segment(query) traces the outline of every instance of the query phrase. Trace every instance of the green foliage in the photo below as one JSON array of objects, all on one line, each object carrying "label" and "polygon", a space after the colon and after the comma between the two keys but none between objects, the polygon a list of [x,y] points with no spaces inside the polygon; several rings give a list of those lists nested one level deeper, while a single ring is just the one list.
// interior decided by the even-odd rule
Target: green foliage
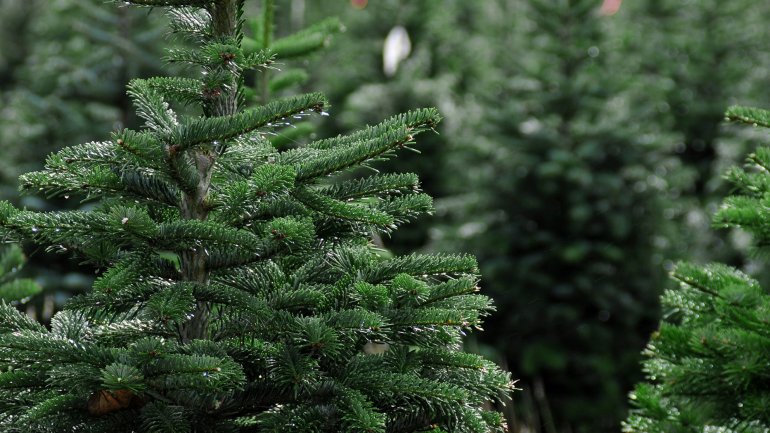
[{"label": "green foliage", "polygon": [[[281,67],[263,71],[258,75],[247,76],[248,86],[244,88],[244,95],[249,101],[266,103],[272,95],[282,93],[306,82],[310,76],[303,67],[299,66],[297,60],[308,60],[313,54],[329,45],[332,36],[345,29],[337,18],[327,17],[311,25],[302,27],[292,20],[291,25],[276,26],[276,23],[289,14],[279,14],[286,8],[281,4],[275,5],[274,0],[267,0],[261,4],[261,12],[258,16],[244,20],[251,32],[242,38],[243,53],[248,56],[258,56],[268,53],[276,55],[282,62]],[[305,124],[295,125],[295,131],[277,136],[284,138],[290,135],[290,142],[294,142],[297,129],[301,130],[301,136],[309,135],[310,131]],[[293,4],[288,7],[292,18],[296,15],[293,8],[297,7]],[[285,30],[290,27],[295,29],[290,34]],[[304,6],[300,6],[300,11],[304,11]]]},{"label": "green foliage", "polygon": [[731,127],[723,122],[725,110],[732,103],[755,105],[764,103],[763,90],[768,86],[768,77],[764,72],[769,65],[768,34],[765,18],[769,11],[766,4],[744,0],[729,2],[710,0],[695,0],[683,8],[680,2],[668,0],[655,0],[646,2],[625,2],[614,20],[617,39],[628,53],[617,67],[618,73],[639,76],[640,80],[636,88],[635,106],[647,106],[651,121],[670,131],[675,153],[682,164],[681,168],[668,174],[689,177],[669,212],[677,221],[683,248],[677,256],[703,262],[716,261],[749,270],[764,284],[768,283],[760,270],[763,264],[744,253],[749,242],[737,231],[713,231],[708,228],[711,218],[725,194],[729,193],[729,184],[721,177],[724,171],[741,160],[747,151],[759,143],[760,136],[752,129]]},{"label": "green foliage", "polygon": [[770,111],[753,107],[733,106],[728,108],[725,116],[727,120],[747,123],[755,126],[770,127]]},{"label": "green foliage", "polygon": [[[356,9],[348,2],[321,0],[307,3],[308,15],[315,16],[334,10],[343,18],[347,31],[335,40],[336,49],[310,65],[316,72],[311,78],[315,87],[323,89],[332,103],[331,120],[319,126],[325,133],[335,135],[357,129],[362,125],[376,123],[381,117],[428,105],[437,106],[447,118],[437,129],[440,134],[422,138],[416,151],[377,166],[383,172],[406,171],[420,174],[425,192],[436,198],[446,195],[445,163],[450,143],[457,141],[463,117],[474,115],[475,106],[471,101],[477,79],[489,73],[489,59],[493,54],[498,42],[486,39],[486,26],[500,19],[498,1],[477,3],[455,0],[382,0],[370,3],[363,10]],[[417,220],[382,240],[383,245],[398,254],[427,246],[429,239],[428,232],[438,219],[435,215]],[[411,42],[411,51],[392,74],[383,69],[384,41],[391,32],[400,26],[407,33]],[[327,68],[328,64],[354,64],[356,68]],[[355,177],[369,172],[350,174]]]},{"label": "green foliage", "polygon": [[[69,195],[98,200],[90,210],[35,212],[0,203],[0,231],[4,236],[25,238],[66,251],[100,268],[92,290],[71,300],[46,330],[5,304],[0,307],[0,428],[10,432],[86,431],[91,432],[285,432],[288,424],[295,432],[417,432],[436,428],[454,432],[502,432],[502,417],[484,411],[485,404],[505,397],[512,387],[509,375],[477,355],[461,353],[461,338],[493,310],[489,298],[475,293],[479,273],[475,259],[466,255],[412,255],[387,259],[373,244],[372,236],[389,232],[430,208],[430,199],[420,193],[414,175],[385,175],[356,180],[341,178],[339,173],[388,157],[441,120],[434,109],[415,110],[358,132],[289,149],[277,149],[266,136],[311,113],[323,113],[327,101],[318,93],[275,99],[247,109],[242,84],[246,75],[273,62],[268,43],[258,52],[243,54],[241,29],[244,1],[222,0],[215,2],[141,0],[130,3],[148,6],[171,5],[173,30],[196,44],[196,48],[175,48],[173,59],[193,59],[203,81],[216,76],[217,91],[189,80],[133,80],[128,92],[146,128],[116,132],[110,140],[69,147],[49,157],[43,170],[22,177],[23,190],[55,197]],[[181,111],[176,106],[196,104],[200,111]]]},{"label": "green foliage", "polygon": [[[770,297],[758,282],[736,269],[720,264],[702,266],[682,262],[673,273],[673,278],[680,283],[680,288],[665,292],[662,301],[667,314],[646,349],[645,371],[649,382],[639,384],[630,398],[635,407],[624,426],[624,432],[699,432],[703,431],[752,432],[767,431],[770,425],[770,414],[767,409],[770,398],[765,382],[769,372],[765,361],[770,350],[770,335],[768,331],[768,313],[770,309]],[[768,242],[767,216],[763,210],[769,189],[764,187],[769,176],[764,163],[770,153],[767,147],[761,147],[748,157],[746,167],[732,169],[728,177],[734,184],[736,193],[727,198],[714,219],[715,226],[737,228],[750,232],[758,251],[763,252]],[[765,110],[732,106],[726,114],[729,119],[761,126],[768,115]]]},{"label": "green foliage", "polygon": [[33,296],[41,292],[42,289],[34,280],[26,278],[18,278],[18,275],[25,263],[26,259],[20,247],[14,244],[11,244],[3,247],[0,251],[0,301],[7,302],[27,300]]},{"label": "green foliage", "polygon": [[529,428],[549,432],[613,432],[625,415],[624,396],[641,375],[639,352],[658,318],[658,289],[664,282],[663,259],[672,225],[664,217],[669,191],[676,192],[678,187],[666,174],[679,169],[655,123],[645,121],[644,107],[633,106],[629,94],[638,81],[615,72],[616,57],[622,56],[607,33],[611,18],[599,15],[595,0],[557,1],[536,0],[501,4],[500,19],[488,22],[489,44],[497,34],[496,44],[511,47],[511,52],[493,59],[476,85],[478,110],[468,110],[454,138],[445,181],[454,194],[437,203],[438,214],[445,215],[445,225],[434,232],[434,249],[461,249],[477,254],[485,278],[480,285],[504,313],[487,320],[488,332],[479,336],[480,348],[499,353],[502,362],[521,379],[520,386],[530,395],[516,406],[518,421]]},{"label": "green foliage", "polygon": [[[3,114],[0,123],[2,150],[7,159],[0,172],[4,186],[12,182],[20,173],[38,167],[44,155],[68,145],[105,135],[117,122],[128,127],[135,123],[124,89],[129,77],[158,73],[161,65],[157,58],[161,48],[154,44],[163,35],[157,19],[126,8],[104,9],[99,0],[78,1],[60,0],[49,2],[17,2],[4,0],[4,7],[28,10],[26,25],[20,29],[22,39],[28,45],[3,52],[18,53],[19,58],[9,66],[9,89],[0,96],[3,101]],[[10,21],[15,20],[17,25],[26,22],[10,13],[4,14],[1,27],[11,29]],[[3,191],[4,200],[14,196],[13,191]]]},{"label": "green foliage", "polygon": [[[718,175],[722,166],[739,158],[747,133],[721,126],[729,96],[751,102],[767,88],[766,5],[748,1],[695,0],[687,4],[666,0],[625,2],[617,15],[598,17],[599,2],[495,1],[481,2],[381,0],[359,10],[343,2],[308,2],[308,11],[339,9],[349,31],[337,41],[343,48],[331,54],[336,63],[357,65],[347,69],[316,67],[333,105],[348,109],[332,118],[331,131],[337,133],[371,122],[383,113],[402,110],[417,101],[438,105],[446,118],[433,141],[421,140],[420,155],[411,160],[400,158],[385,166],[422,173],[424,189],[438,198],[435,223],[449,214],[449,229],[430,231],[436,241],[425,249],[466,249],[478,255],[486,280],[482,285],[513,318],[491,321],[482,349],[491,352],[504,347],[509,369],[528,376],[525,384],[542,416],[520,417],[529,428],[546,430],[551,408],[559,430],[585,429],[614,431],[625,410],[621,400],[639,374],[637,351],[658,318],[657,296],[664,270],[689,247],[704,259],[723,258],[746,269],[758,269],[756,260],[747,260],[734,253],[746,248],[740,231],[714,236],[707,229],[723,184]],[[384,38],[397,24],[406,28],[413,48],[394,75],[384,73],[380,56]],[[428,228],[421,223],[383,239],[383,244],[396,251],[426,244]],[[585,398],[588,391],[601,396],[599,405]],[[540,394],[537,375],[549,379]],[[527,414],[530,404],[525,399],[517,405]],[[755,188],[763,187],[763,178],[751,178]]]},{"label": "green foliage", "polygon": [[[162,14],[152,14],[126,7],[104,8],[101,0],[76,1],[68,0],[18,2],[14,0],[0,0],[0,30],[3,34],[0,59],[0,100],[3,104],[0,120],[0,148],[7,162],[0,167],[0,197],[36,209],[72,209],[83,205],[66,197],[44,202],[31,194],[19,199],[16,193],[16,179],[20,173],[39,169],[44,156],[65,146],[95,138],[106,141],[110,128],[137,128],[144,120],[133,112],[125,86],[131,77],[141,77],[132,84],[147,86],[168,95],[194,109],[216,93],[223,83],[220,75],[144,78],[160,71],[160,56],[164,34]],[[72,270],[62,255],[40,253],[32,255],[30,265],[44,286],[46,294],[36,300],[36,315],[46,322],[66,298],[85,289],[93,280],[86,269]],[[193,8],[175,9],[172,33],[176,47],[195,41],[195,35],[184,31],[206,24]],[[300,31],[323,43],[317,48],[326,47],[332,34],[340,30],[340,25],[332,18]],[[293,65],[287,72],[272,71],[277,84],[272,92],[290,90],[303,81],[296,76],[306,73]],[[270,52],[259,50],[248,44],[252,39],[246,37],[241,62],[254,64],[273,57]],[[126,171],[122,174],[128,190],[147,189],[142,184],[162,182],[156,178]],[[288,139],[291,144],[313,132],[307,122],[271,138]],[[134,150],[151,152],[148,158],[163,159],[152,144],[142,142],[146,137],[131,136],[123,141],[132,146],[145,146]],[[104,188],[114,187],[115,177],[113,173],[102,173],[90,180],[101,181]],[[158,200],[168,202],[174,190],[156,188]],[[251,103],[256,90],[242,85],[244,97]],[[221,52],[214,50],[205,54],[216,56]],[[181,50],[172,50],[176,53],[196,54]],[[262,19],[248,20],[251,26]]]},{"label": "green foliage", "polygon": [[[83,204],[65,197],[47,202],[35,196],[18,197],[16,180],[21,173],[39,169],[46,154],[87,140],[107,140],[111,128],[138,127],[139,121],[133,113],[125,89],[128,79],[160,72],[160,45],[156,42],[163,37],[161,17],[126,8],[103,8],[103,0],[74,0],[30,1],[0,0],[0,29],[3,33],[0,60],[0,145],[3,162],[0,166],[0,198],[35,210],[75,209]],[[46,323],[67,297],[85,290],[93,280],[90,270],[72,266],[61,253],[37,251],[30,256],[28,268],[44,288],[44,294],[34,299],[27,311]]]},{"label": "green foliage", "polygon": [[[653,0],[643,4],[634,2],[624,6],[621,12],[625,14],[623,21],[634,22],[632,26],[625,26],[625,42],[630,50],[643,54],[629,60],[626,67],[642,71],[645,80],[646,98],[659,98],[655,115],[662,124],[679,134],[680,143],[676,150],[685,165],[695,169],[696,180],[693,186],[700,199],[710,200],[715,194],[721,197],[719,175],[725,164],[733,164],[741,155],[740,140],[734,140],[735,132],[721,124],[725,110],[732,99],[744,102],[759,103],[757,90],[767,86],[767,78],[756,72],[767,66],[767,31],[763,18],[767,12],[767,5],[746,1],[724,2],[712,0],[698,0],[686,7],[673,0]],[[639,38],[638,33],[642,28],[649,37]],[[741,32],[739,38],[729,37],[737,32]]]}]

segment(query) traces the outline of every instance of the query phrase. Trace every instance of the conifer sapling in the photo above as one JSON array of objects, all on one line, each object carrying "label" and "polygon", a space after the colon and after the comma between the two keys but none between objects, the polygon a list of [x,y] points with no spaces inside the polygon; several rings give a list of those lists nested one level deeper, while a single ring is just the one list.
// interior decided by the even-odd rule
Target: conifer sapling
[{"label": "conifer sapling", "polygon": [[[758,282],[739,270],[720,264],[702,266],[682,262],[672,274],[680,284],[679,290],[668,290],[661,299],[666,313],[658,331],[654,334],[645,352],[648,357],[644,364],[649,382],[639,384],[630,396],[635,407],[624,425],[624,432],[655,433],[695,433],[699,432],[744,433],[761,433],[770,430],[770,393],[767,382],[770,372],[770,365],[767,361],[770,350],[770,297]],[[717,227],[740,228],[752,233],[758,256],[766,258],[769,242],[767,201],[770,196],[770,148],[764,146],[749,155],[745,168],[734,168],[727,173],[727,179],[735,185],[735,194],[727,198],[712,220]],[[770,111],[753,108],[733,107],[727,111],[727,119],[770,128]]]},{"label": "conifer sapling", "polygon": [[[511,389],[510,377],[487,360],[461,351],[463,332],[477,326],[492,308],[487,297],[476,294],[478,278],[475,259],[465,255],[410,255],[386,260],[372,244],[371,234],[388,232],[433,206],[413,174],[376,174],[357,180],[338,180],[334,175],[390,156],[441,120],[435,109],[424,109],[402,114],[348,135],[315,141],[293,149],[277,150],[265,136],[311,113],[322,113],[328,102],[316,93],[268,101],[244,110],[243,74],[265,68],[275,60],[270,50],[243,51],[242,0],[131,0],[130,5],[168,7],[173,30],[197,45],[194,49],[170,49],[167,60],[191,65],[198,77],[160,77],[133,80],[127,90],[146,128],[114,132],[111,140],[72,146],[48,157],[44,170],[21,176],[22,191],[56,196],[81,194],[98,201],[94,210],[39,213],[0,204],[0,226],[6,237],[29,239],[61,249],[97,266],[99,275],[90,293],[72,299],[47,329],[7,305],[0,306],[0,428],[9,432],[449,432],[502,432],[501,415],[481,409],[486,401],[498,399]],[[183,104],[199,109],[199,115],[180,114]]]}]

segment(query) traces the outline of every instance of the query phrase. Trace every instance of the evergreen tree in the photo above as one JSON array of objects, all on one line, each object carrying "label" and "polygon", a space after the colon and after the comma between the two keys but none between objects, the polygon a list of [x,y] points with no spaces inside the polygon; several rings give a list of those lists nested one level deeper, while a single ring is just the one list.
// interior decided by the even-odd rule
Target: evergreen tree
[{"label": "evergreen tree", "polygon": [[[645,369],[649,383],[639,384],[630,399],[636,408],[624,425],[625,432],[656,433],[735,432],[752,433],[766,432],[770,427],[770,395],[767,384],[770,366],[767,362],[770,346],[768,315],[770,308],[770,295],[759,283],[740,271],[721,264],[702,266],[682,262],[672,274],[680,284],[679,290],[667,290],[662,299],[666,313],[658,331],[654,334],[645,352]],[[739,228],[751,232],[758,253],[767,258],[768,234],[767,227],[768,215],[766,203],[770,194],[770,148],[764,145],[748,156],[746,167],[730,169],[726,177],[735,187],[735,194],[727,198],[713,219],[717,227]],[[729,119],[770,128],[770,111],[738,107],[727,110]]]},{"label": "evergreen tree", "polygon": [[[659,91],[659,121],[682,135],[677,149],[683,162],[696,169],[695,193],[707,199],[717,191],[724,158],[740,158],[741,153],[720,147],[720,141],[730,139],[730,131],[725,130],[722,119],[730,99],[758,101],[757,91],[768,84],[760,69],[767,65],[766,29],[765,22],[770,10],[766,5],[748,1],[725,2],[714,0],[697,0],[684,7],[679,2],[667,0],[653,0],[646,2],[631,2],[622,9],[624,24],[633,21],[635,33],[627,38],[629,52],[644,53],[629,62],[641,70],[649,81],[658,80],[654,90]],[[650,37],[639,38],[637,31],[643,27]],[[741,37],[732,37],[738,24],[741,29]],[[730,140],[733,147],[739,143]]]},{"label": "evergreen tree", "polygon": [[485,278],[482,285],[504,312],[487,321],[490,331],[479,336],[483,347],[497,349],[509,369],[522,379],[518,420],[534,431],[593,432],[616,431],[626,412],[623,397],[641,375],[639,352],[658,319],[658,288],[664,281],[662,252],[670,223],[663,218],[668,184],[667,174],[678,165],[666,156],[654,126],[648,129],[641,110],[626,100],[634,79],[612,70],[614,41],[606,39],[606,19],[598,14],[599,4],[594,0],[506,2],[503,14],[507,19],[505,38],[497,43],[513,50],[497,57],[484,78],[483,112],[468,119],[455,138],[448,180],[455,194],[440,204],[450,218],[448,225],[436,233],[435,247],[461,249],[477,254]]},{"label": "evergreen tree", "polygon": [[762,103],[764,90],[770,83],[765,72],[769,64],[766,21],[770,13],[769,4],[742,0],[727,2],[715,0],[694,0],[685,5],[673,0],[653,0],[642,2],[625,2],[618,15],[611,20],[626,53],[617,69],[620,74],[637,74],[640,82],[635,103],[654,108],[649,120],[674,133],[671,139],[684,170],[691,177],[676,203],[675,218],[684,239],[682,254],[696,261],[717,261],[751,270],[762,265],[743,254],[747,246],[745,237],[734,231],[712,232],[709,228],[710,219],[727,190],[727,186],[721,177],[723,171],[740,160],[751,142],[751,132],[726,126],[722,121],[725,110],[732,100],[753,105]]},{"label": "evergreen tree", "polygon": [[[337,18],[324,18],[304,28],[298,23],[290,24],[286,23],[287,19],[296,14],[293,10],[294,6],[286,12],[280,3],[276,5],[274,0],[264,0],[262,6],[262,11],[259,16],[246,21],[252,35],[243,39],[243,51],[248,54],[268,49],[281,60],[280,68],[267,69],[246,77],[251,85],[243,89],[251,103],[268,102],[273,94],[282,94],[308,81],[310,77],[307,71],[301,64],[308,64],[308,57],[328,46],[333,35],[345,29]],[[285,130],[282,135],[271,138],[275,145],[284,146],[291,143],[295,136],[301,136],[313,129],[308,123],[294,124],[293,132],[287,136]],[[292,32],[288,31],[292,27],[300,27]]]},{"label": "evergreen tree", "polygon": [[33,2],[14,2],[7,0],[0,0],[0,37],[0,96],[14,83],[14,74],[18,64],[22,63],[26,52],[31,42],[27,32],[32,16]]},{"label": "evergreen tree", "polygon": [[[108,140],[70,147],[48,157],[45,169],[21,177],[23,191],[59,196],[81,194],[99,201],[93,210],[38,213],[0,205],[0,227],[10,236],[21,236],[71,252],[102,269],[91,291],[70,301],[47,330],[8,306],[0,307],[0,427],[9,432],[87,431],[92,432],[322,432],[501,432],[500,416],[481,407],[512,389],[509,376],[481,357],[461,352],[461,336],[491,310],[489,298],[476,294],[478,277],[475,259],[465,255],[407,255],[386,260],[371,242],[371,232],[385,233],[431,208],[430,197],[418,192],[417,176],[406,174],[374,175],[356,180],[336,181],[334,175],[388,156],[413,142],[415,135],[435,127],[440,119],[435,109],[415,110],[345,136],[315,141],[294,149],[277,150],[265,137],[301,117],[324,110],[326,99],[315,93],[275,100],[243,110],[243,77],[247,71],[266,67],[274,61],[271,51],[243,52],[242,0],[132,0],[132,5],[169,6],[173,30],[197,44],[195,49],[174,48],[167,54],[169,61],[189,64],[202,73],[197,78],[165,77],[131,80],[128,92],[146,126],[143,130],[120,129]],[[183,114],[169,105],[171,100],[199,109],[199,114]]]},{"label": "evergreen tree", "polygon": [[[7,58],[0,69],[0,76],[8,76],[7,91],[0,94],[4,105],[0,122],[0,146],[7,163],[0,166],[0,197],[38,210],[75,209],[84,205],[77,200],[57,199],[45,201],[33,196],[17,197],[15,180],[22,172],[39,169],[44,156],[69,144],[108,137],[107,133],[113,126],[135,128],[143,123],[133,112],[125,87],[131,77],[145,77],[160,73],[162,48],[155,43],[164,31],[162,16],[128,8],[102,8],[103,0],[59,0],[49,3],[0,1],[0,29],[17,32],[2,39],[15,46],[2,51]],[[328,19],[295,33],[269,42],[282,60],[281,68],[285,68],[287,59],[293,60],[291,69],[272,71],[272,78],[255,84],[253,76],[245,77],[251,86],[244,86],[245,104],[256,104],[260,98],[259,84],[268,83],[273,93],[290,89],[307,78],[307,74],[295,65],[296,60],[327,45],[330,35],[340,29],[338,20]],[[94,280],[86,268],[74,269],[63,255],[37,251],[30,266],[46,288],[46,296],[36,299],[35,308],[27,312],[45,323],[67,298],[88,288]],[[261,50],[266,27],[272,33],[272,19],[282,20],[286,14],[263,14],[246,22],[251,33],[244,41],[246,52]],[[310,122],[302,122],[270,139],[275,143],[292,142],[310,131]]]}]

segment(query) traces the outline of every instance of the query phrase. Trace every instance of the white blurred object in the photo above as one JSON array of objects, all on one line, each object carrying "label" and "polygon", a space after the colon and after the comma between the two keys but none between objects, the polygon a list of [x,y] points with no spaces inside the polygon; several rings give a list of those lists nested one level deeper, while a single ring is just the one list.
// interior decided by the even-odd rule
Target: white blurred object
[{"label": "white blurred object", "polygon": [[293,29],[298,29],[302,28],[304,23],[305,9],[305,0],[292,0],[290,9],[291,11],[291,21]]},{"label": "white blurred object", "polygon": [[395,26],[388,34],[385,40],[383,50],[383,70],[386,76],[390,77],[394,75],[398,69],[399,63],[408,57],[411,51],[411,42],[408,34],[406,30],[403,26]]}]

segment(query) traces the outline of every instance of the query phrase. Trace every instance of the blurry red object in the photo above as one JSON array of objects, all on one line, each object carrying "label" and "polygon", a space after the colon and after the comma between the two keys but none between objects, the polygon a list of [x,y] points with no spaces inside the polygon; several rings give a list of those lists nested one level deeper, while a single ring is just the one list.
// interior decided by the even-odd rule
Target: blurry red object
[{"label": "blurry red object", "polygon": [[368,2],[368,0],[351,0],[351,4],[354,8],[359,9],[363,9],[367,6]]},{"label": "blurry red object", "polygon": [[602,5],[600,11],[602,15],[610,16],[616,14],[619,10],[622,4],[622,0],[604,0]]}]

